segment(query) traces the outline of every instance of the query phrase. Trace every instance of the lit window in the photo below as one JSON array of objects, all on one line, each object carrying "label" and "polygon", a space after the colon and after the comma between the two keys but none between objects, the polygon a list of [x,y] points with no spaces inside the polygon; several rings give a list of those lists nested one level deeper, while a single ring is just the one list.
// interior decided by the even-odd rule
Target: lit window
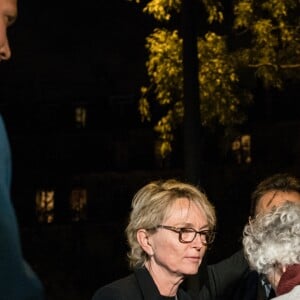
[{"label": "lit window", "polygon": [[36,210],[38,222],[45,223],[52,223],[54,219],[54,194],[55,194],[53,190],[38,190],[36,194]]},{"label": "lit window", "polygon": [[240,164],[244,163],[249,164],[250,164],[252,160],[251,157],[251,136],[249,135],[243,135],[238,137],[232,142],[232,146],[231,148],[233,152],[237,163]]},{"label": "lit window", "polygon": [[75,118],[76,126],[80,128],[85,128],[86,126],[86,117],[87,113],[86,112],[86,108],[83,106],[79,106],[75,108]]},{"label": "lit window", "polygon": [[80,188],[76,188],[71,191],[70,204],[71,211],[72,217],[72,221],[77,221],[84,220],[86,217],[87,196],[87,192],[86,189]]}]

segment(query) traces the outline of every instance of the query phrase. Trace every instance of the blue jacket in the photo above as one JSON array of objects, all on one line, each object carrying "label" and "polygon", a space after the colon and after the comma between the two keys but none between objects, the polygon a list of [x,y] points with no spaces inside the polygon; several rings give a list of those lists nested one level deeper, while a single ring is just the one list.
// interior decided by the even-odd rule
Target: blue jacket
[{"label": "blue jacket", "polygon": [[12,174],[11,157],[10,148],[3,120],[0,115],[0,300],[38,300],[43,299],[43,289],[41,283],[28,264],[24,260],[22,254],[18,226],[13,206],[10,197],[11,178]]}]

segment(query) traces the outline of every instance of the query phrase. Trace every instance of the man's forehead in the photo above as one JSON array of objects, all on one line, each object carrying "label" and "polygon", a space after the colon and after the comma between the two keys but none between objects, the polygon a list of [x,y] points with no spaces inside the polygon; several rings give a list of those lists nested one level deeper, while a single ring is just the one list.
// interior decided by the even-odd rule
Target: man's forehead
[{"label": "man's forehead", "polygon": [[8,22],[7,24],[8,26],[12,25],[15,21],[17,17],[17,0],[0,0],[0,14],[8,18]]},{"label": "man's forehead", "polygon": [[256,208],[256,213],[265,212],[271,209],[272,207],[280,205],[288,201],[293,202],[300,203],[300,193],[299,193],[295,191],[278,191],[274,190],[266,193],[261,197]]},{"label": "man's forehead", "polygon": [[12,13],[17,14],[17,0],[0,0],[0,9],[2,10],[6,10]]}]

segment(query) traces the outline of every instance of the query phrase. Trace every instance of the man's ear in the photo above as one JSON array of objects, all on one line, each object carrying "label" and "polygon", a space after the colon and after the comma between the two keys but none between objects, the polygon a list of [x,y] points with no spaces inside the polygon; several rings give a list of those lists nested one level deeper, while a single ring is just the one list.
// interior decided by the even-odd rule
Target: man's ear
[{"label": "man's ear", "polygon": [[284,265],[281,265],[281,269],[282,273],[286,272],[287,267],[285,266],[287,265],[282,266]]},{"label": "man's ear", "polygon": [[151,237],[148,231],[144,229],[139,229],[137,232],[137,240],[140,245],[145,252],[150,256],[152,256],[154,253],[151,243]]}]

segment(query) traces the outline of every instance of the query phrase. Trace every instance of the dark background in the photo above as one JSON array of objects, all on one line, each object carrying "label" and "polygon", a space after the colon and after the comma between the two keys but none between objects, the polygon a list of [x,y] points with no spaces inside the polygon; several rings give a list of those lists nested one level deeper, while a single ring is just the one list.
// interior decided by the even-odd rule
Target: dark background
[{"label": "dark background", "polygon": [[[3,62],[0,71],[0,109],[6,123],[12,149],[13,161],[13,179],[12,196],[20,226],[24,254],[43,282],[48,299],[90,299],[96,289],[106,283],[128,274],[126,255],[127,248],[124,233],[132,197],[137,189],[151,180],[172,177],[183,179],[182,136],[179,129],[173,154],[167,161],[161,161],[155,153],[155,135],[150,124],[141,124],[137,109],[140,87],[146,80],[145,60],[146,52],[144,48],[145,38],[152,30],[154,22],[141,11],[135,4],[120,0],[100,1],[47,1],[27,0],[19,2],[19,16],[17,22],[9,31],[13,56],[9,62]],[[242,229],[247,219],[250,204],[249,197],[256,184],[262,179],[276,172],[290,172],[296,176],[300,175],[300,147],[299,104],[296,98],[299,92],[297,84],[289,83],[284,92],[266,91],[254,84],[255,104],[249,111],[249,121],[240,129],[251,136],[251,164],[237,163],[235,153],[224,152],[222,133],[205,131],[205,148],[200,183],[217,209],[218,217],[218,232],[216,242],[208,254],[208,262],[215,262],[239,249]],[[35,209],[35,194],[38,189],[55,190],[54,221],[50,224],[38,222]],[[70,192],[75,187],[83,187],[89,192],[85,218],[76,223],[72,221],[68,203]],[[87,125],[82,129],[74,120],[74,108],[84,106],[87,110]]]}]

